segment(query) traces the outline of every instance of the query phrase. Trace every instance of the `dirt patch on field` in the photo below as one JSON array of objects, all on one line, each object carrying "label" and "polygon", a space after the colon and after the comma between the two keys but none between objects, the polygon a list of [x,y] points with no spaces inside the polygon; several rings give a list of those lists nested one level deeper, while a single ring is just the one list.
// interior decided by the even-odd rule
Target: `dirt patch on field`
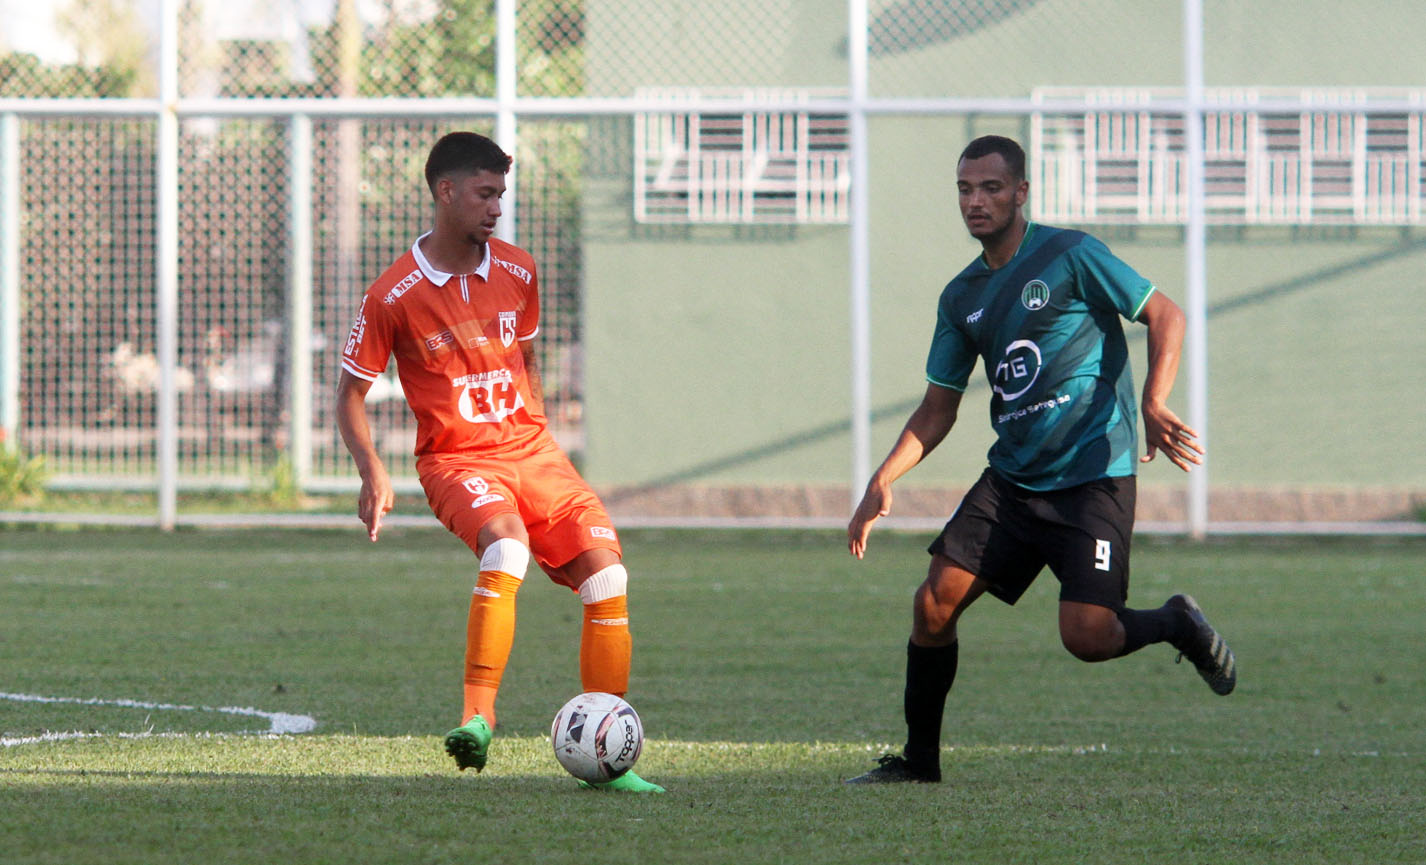
[{"label": "dirt patch on field", "polygon": [[[851,511],[851,498],[848,489],[822,486],[789,485],[785,486],[690,486],[628,487],[600,490],[614,517],[695,518],[786,518],[845,519]],[[1221,488],[1209,490],[1209,520],[1215,522],[1353,522],[1420,521],[1426,513],[1426,489],[1396,488],[1324,489],[1298,488],[1271,489]],[[903,518],[947,518],[965,493],[963,488],[933,489],[909,487],[895,490],[894,515]],[[1186,490],[1146,488],[1139,490],[1137,520],[1156,522],[1184,522],[1188,519]]]}]

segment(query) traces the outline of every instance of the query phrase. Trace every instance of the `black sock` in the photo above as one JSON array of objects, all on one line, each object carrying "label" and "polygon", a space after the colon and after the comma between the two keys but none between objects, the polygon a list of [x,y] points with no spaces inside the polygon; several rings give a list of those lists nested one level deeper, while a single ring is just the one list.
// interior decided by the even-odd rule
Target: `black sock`
[{"label": "black sock", "polygon": [[1181,610],[1164,606],[1154,609],[1147,610],[1117,609],[1116,614],[1125,629],[1125,644],[1118,656],[1122,657],[1153,643],[1164,642],[1175,643],[1185,633],[1186,618]]},{"label": "black sock", "polygon": [[946,698],[955,678],[958,662],[958,642],[945,647],[924,647],[908,642],[904,710],[908,733],[904,755],[913,765],[939,769],[939,754],[942,720]]}]

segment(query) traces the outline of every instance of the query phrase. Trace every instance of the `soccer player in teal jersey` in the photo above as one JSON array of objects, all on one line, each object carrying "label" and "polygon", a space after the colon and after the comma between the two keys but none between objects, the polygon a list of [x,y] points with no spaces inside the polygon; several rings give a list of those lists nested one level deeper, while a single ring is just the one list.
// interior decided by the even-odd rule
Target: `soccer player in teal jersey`
[{"label": "soccer player in teal jersey", "polygon": [[[990,421],[997,435],[987,467],[932,545],[929,573],[915,594],[903,706],[909,735],[901,754],[889,754],[850,783],[933,782],[941,780],[939,756],[942,715],[958,664],[957,621],[984,592],[1012,605],[1047,565],[1060,581],[1059,630],[1065,649],[1084,662],[1119,658],[1152,643],[1167,642],[1189,659],[1216,694],[1231,693],[1236,681],[1235,657],[1189,595],[1175,595],[1156,610],[1127,608],[1130,540],[1133,528],[1137,462],[1150,462],[1159,452],[1184,472],[1202,461],[1197,435],[1165,405],[1177,372],[1186,324],[1180,307],[1086,233],[1027,223],[1021,211],[1029,193],[1023,149],[1011,139],[987,135],[968,144],[958,163],[957,182],[962,217],[984,252],[948,284],[942,293],[926,373],[928,390],[873,477],[848,526],[849,552],[862,559],[873,523],[892,509],[892,484],[934,449],[951,429],[977,358],[982,359],[991,388]],[[1141,402],[1147,453],[1137,460],[1135,393],[1121,317],[1148,327],[1148,368]]]}]

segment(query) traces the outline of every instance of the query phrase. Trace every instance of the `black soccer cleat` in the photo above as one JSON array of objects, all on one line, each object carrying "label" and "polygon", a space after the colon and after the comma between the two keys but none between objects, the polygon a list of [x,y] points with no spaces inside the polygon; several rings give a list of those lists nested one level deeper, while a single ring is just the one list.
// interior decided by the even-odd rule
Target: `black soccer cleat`
[{"label": "black soccer cleat", "polygon": [[929,767],[918,766],[911,763],[902,756],[895,754],[886,754],[878,759],[878,767],[861,775],[848,779],[843,783],[852,784],[914,783],[938,783],[942,780],[939,766]]},{"label": "black soccer cleat", "polygon": [[1187,613],[1193,623],[1188,635],[1173,644],[1180,652],[1176,663],[1186,657],[1195,665],[1199,674],[1217,695],[1226,695],[1232,692],[1236,684],[1236,667],[1234,654],[1220,634],[1208,623],[1201,609],[1191,596],[1177,593],[1164,604]]}]

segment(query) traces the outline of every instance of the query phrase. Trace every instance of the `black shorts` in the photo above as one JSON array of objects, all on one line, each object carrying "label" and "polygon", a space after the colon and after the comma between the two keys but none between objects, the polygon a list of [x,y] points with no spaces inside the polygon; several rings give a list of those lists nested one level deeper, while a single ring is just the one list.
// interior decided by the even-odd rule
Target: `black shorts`
[{"label": "black shorts", "polygon": [[1021,488],[987,469],[967,494],[928,552],[943,555],[989,584],[988,592],[1012,606],[1047,565],[1061,582],[1060,600],[1087,603],[1117,609],[1127,600],[1130,547],[1137,487],[1133,476],[1102,479],[1071,488],[1041,492]]}]

